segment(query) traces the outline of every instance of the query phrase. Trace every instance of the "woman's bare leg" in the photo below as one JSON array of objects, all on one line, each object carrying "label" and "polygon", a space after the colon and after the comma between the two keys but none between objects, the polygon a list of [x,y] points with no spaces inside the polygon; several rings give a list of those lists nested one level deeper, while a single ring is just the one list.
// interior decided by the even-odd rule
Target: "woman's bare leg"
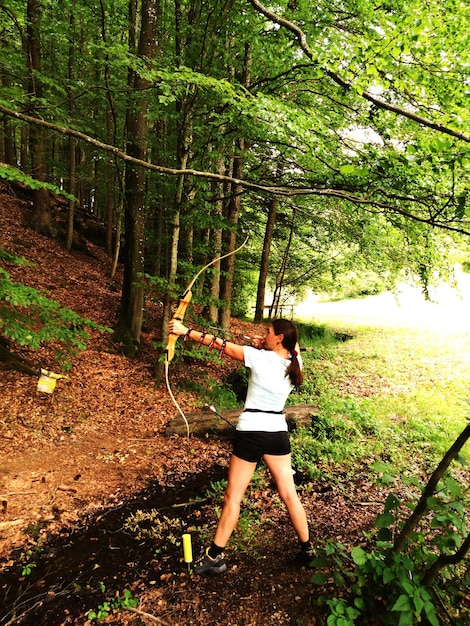
[{"label": "woman's bare leg", "polygon": [[305,542],[309,540],[309,528],[306,514],[302,504],[298,496],[293,477],[291,463],[291,454],[278,456],[274,455],[264,455],[263,458],[275,481],[280,496],[286,506],[292,524],[301,542]]},{"label": "woman's bare leg", "polygon": [[232,454],[229,467],[228,482],[224,497],[224,503],[214,539],[214,543],[221,548],[225,547],[237,523],[239,517],[241,501],[256,469],[256,464],[243,460]]}]

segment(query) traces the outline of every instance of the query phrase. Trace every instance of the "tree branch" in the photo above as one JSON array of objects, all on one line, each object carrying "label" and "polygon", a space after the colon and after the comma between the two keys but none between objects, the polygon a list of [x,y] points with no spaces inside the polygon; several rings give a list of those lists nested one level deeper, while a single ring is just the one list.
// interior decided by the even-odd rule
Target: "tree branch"
[{"label": "tree branch", "polygon": [[144,618],[159,624],[168,626],[168,622],[167,622],[156,616],[136,608],[130,607],[126,607],[123,610],[131,612],[140,616]]},{"label": "tree branch", "polygon": [[460,547],[454,554],[450,555],[441,554],[429,569],[425,572],[421,582],[423,586],[427,587],[432,585],[436,576],[441,569],[447,565],[456,564],[463,560],[470,549],[470,533],[465,539]]},{"label": "tree branch", "polygon": [[[466,235],[470,235],[464,224],[460,225],[454,225],[441,222],[435,222],[430,218],[424,218],[399,208],[395,205],[377,201],[373,199],[373,194],[381,190],[376,190],[366,196],[359,196],[344,190],[327,188],[303,187],[290,187],[262,185],[245,180],[237,179],[230,176],[210,172],[191,169],[175,169],[154,164],[144,160],[133,157],[117,147],[99,140],[73,128],[61,126],[54,123],[19,112],[0,104],[0,112],[30,124],[37,124],[61,134],[74,137],[97,147],[98,149],[113,153],[116,157],[133,164],[159,173],[174,176],[191,176],[239,185],[241,188],[265,195],[277,195],[287,198],[310,195],[339,198],[357,205],[372,206],[400,214],[410,219],[442,229]],[[420,202],[419,198],[407,198],[410,203]]]},{"label": "tree branch", "polygon": [[[367,91],[363,91],[360,96],[380,108],[395,113],[400,116],[410,119],[420,125],[457,138],[463,141],[470,143],[470,136],[464,133],[433,121],[393,104],[373,95]],[[302,50],[305,54],[312,62],[317,63],[313,52],[308,44],[306,34],[295,24],[268,9],[257,0],[249,0],[253,7],[260,13],[273,22],[290,31],[294,34]],[[352,84],[346,81],[334,72],[325,68],[321,68],[326,75],[346,91],[352,90]]]},{"label": "tree branch", "polygon": [[413,512],[407,520],[398,536],[394,540],[393,551],[398,553],[402,551],[413,530],[428,509],[427,501],[434,493],[439,482],[452,462],[457,456],[464,445],[470,437],[470,424],[461,433],[447,452],[431,476]]}]

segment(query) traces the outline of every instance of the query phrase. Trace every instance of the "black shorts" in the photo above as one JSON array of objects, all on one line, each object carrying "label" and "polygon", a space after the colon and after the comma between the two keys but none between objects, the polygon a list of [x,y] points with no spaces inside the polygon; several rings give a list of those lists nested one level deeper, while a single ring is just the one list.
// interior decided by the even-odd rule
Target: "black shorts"
[{"label": "black shorts", "polygon": [[258,462],[265,454],[281,456],[290,454],[291,448],[289,435],[287,431],[273,432],[247,431],[236,431],[233,447],[233,454],[243,460],[250,462]]}]

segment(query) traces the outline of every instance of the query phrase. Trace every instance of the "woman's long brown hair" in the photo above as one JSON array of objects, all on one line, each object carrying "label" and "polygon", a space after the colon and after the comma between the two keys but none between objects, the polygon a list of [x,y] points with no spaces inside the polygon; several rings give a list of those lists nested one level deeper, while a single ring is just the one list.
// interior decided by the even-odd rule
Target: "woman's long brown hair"
[{"label": "woman's long brown hair", "polygon": [[288,375],[292,383],[295,387],[299,387],[303,381],[303,377],[299,361],[297,357],[297,353],[295,349],[298,342],[298,337],[296,327],[291,321],[284,319],[276,319],[271,321],[275,335],[283,334],[282,346],[290,352],[290,364],[287,368],[286,375]]}]

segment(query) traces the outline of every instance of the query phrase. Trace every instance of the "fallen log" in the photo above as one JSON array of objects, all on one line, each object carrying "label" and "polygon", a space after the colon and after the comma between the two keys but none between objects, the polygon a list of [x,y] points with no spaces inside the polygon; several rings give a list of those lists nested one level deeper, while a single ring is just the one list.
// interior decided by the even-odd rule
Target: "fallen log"
[{"label": "fallen log", "polygon": [[[243,409],[239,409],[223,410],[219,411],[220,416],[207,409],[200,411],[186,414],[191,436],[206,438],[209,437],[225,439],[232,437],[240,415]],[[319,410],[317,406],[313,404],[300,404],[285,407],[284,413],[285,413],[289,431],[292,431],[299,427],[310,427],[314,418],[318,415]],[[175,417],[168,422],[165,433],[166,438],[176,435],[181,436],[187,436],[187,430],[186,425],[179,415],[175,413]]]}]

